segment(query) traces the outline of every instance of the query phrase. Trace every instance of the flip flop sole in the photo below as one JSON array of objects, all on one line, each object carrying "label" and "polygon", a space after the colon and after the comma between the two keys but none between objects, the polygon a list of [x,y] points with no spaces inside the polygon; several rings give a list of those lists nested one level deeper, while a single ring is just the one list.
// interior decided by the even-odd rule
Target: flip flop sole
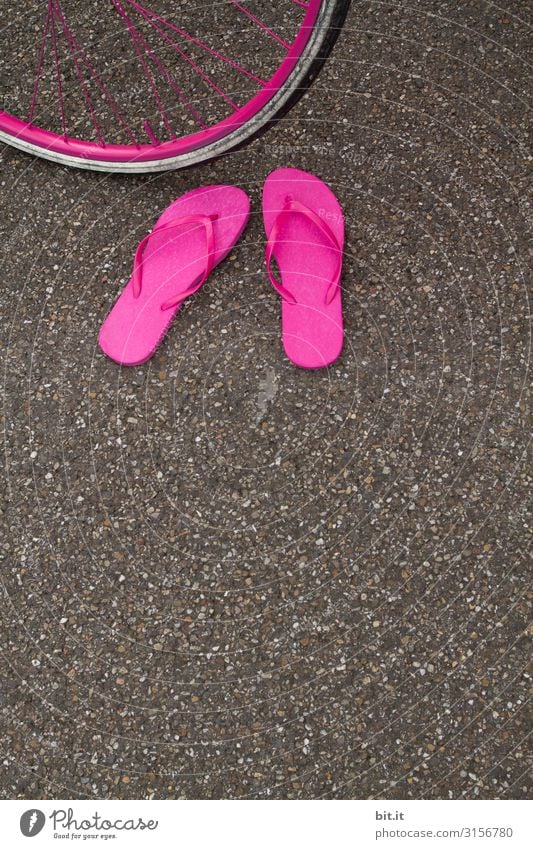
[{"label": "flip flop sole", "polygon": [[[282,298],[281,313],[282,339],[285,352],[292,362],[303,368],[322,368],[334,362],[342,351],[344,336],[341,293],[340,289],[328,305],[325,301],[325,295],[337,269],[339,258],[328,240],[315,224],[303,215],[290,213],[280,227],[273,255],[280,270],[282,285],[297,299],[295,305]],[[299,169],[283,168],[271,173],[265,183],[263,193],[263,214],[266,233],[270,234],[277,218],[290,200],[299,202],[319,216],[333,233],[342,252],[344,244],[344,217],[339,202],[329,187],[316,177]]]},{"label": "flip flop sole", "polygon": [[246,193],[235,186],[205,186],[184,194],[167,208],[156,223],[142,258],[142,284],[140,294],[135,298],[132,276],[102,325],[99,336],[100,347],[107,356],[119,364],[132,366],[142,364],[152,357],[168,330],[180,306],[162,309],[162,304],[182,294],[187,298],[187,293],[205,271],[207,258],[207,244],[205,230],[200,224],[187,224],[177,229],[158,232],[160,228],[176,219],[198,215],[216,218],[212,223],[214,243],[213,268],[227,256],[245,229],[250,214],[250,202]]}]

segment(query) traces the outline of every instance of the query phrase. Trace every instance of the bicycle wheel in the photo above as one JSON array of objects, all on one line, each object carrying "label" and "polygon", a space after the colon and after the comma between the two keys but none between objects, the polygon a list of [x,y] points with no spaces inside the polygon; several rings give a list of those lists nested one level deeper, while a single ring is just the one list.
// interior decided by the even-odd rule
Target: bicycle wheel
[{"label": "bicycle wheel", "polygon": [[149,0],[150,8],[135,0],[100,0],[96,7],[81,0],[43,0],[16,12],[16,0],[0,0],[3,24],[0,72],[4,111],[0,111],[0,139],[20,149],[63,164],[102,171],[140,173],[183,167],[205,161],[243,143],[285,110],[301,95],[331,48],[349,6],[349,0],[243,0],[193,1]]}]

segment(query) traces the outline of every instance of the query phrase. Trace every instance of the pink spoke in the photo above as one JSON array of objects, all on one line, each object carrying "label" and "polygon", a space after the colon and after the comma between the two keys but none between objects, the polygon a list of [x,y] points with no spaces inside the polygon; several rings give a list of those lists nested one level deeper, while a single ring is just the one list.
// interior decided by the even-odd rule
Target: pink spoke
[{"label": "pink spoke", "polygon": [[133,0],[127,0],[150,23],[149,18],[156,20],[165,26],[171,29],[187,40],[223,62],[229,65],[242,74],[253,80],[263,87],[267,87],[267,82],[242,66],[238,63],[220,52],[210,47],[204,42],[196,38],[171,22],[152,12]]},{"label": "pink spoke", "polygon": [[303,0],[292,0],[290,1],[297,5],[298,5],[303,8],[307,9],[309,8],[307,3],[303,2]]},{"label": "pink spoke", "polygon": [[112,0],[113,5],[125,22],[139,60],[148,81],[159,110],[162,119],[171,137],[174,138],[174,133],[160,97],[158,89],[156,84],[145,60],[139,44],[144,42],[143,46],[146,51],[146,44],[126,13],[120,1],[121,0]]},{"label": "pink spoke", "polygon": [[128,136],[134,145],[138,146],[138,142],[133,135],[129,126],[123,117],[117,105],[83,51],[67,23],[61,8],[60,0],[53,0],[59,18],[69,47],[69,51],[78,77],[86,105],[101,145],[105,147],[105,143],[95,109],[85,82],[82,71],[79,65],[78,56],[83,62],[92,78],[104,96],[115,116],[125,130]]},{"label": "pink spoke", "polygon": [[79,65],[75,40],[68,26],[64,17],[58,0],[55,7],[65,35],[70,53],[82,91],[85,103],[98,137],[99,142],[103,147],[105,145],[100,126],[97,119],[93,104],[84,79],[83,74]]},{"label": "pink spoke", "polygon": [[39,54],[35,77],[33,92],[28,119],[28,124],[32,121],[34,116],[37,98],[42,72],[46,43],[48,37],[53,9],[53,0],[49,0],[45,17],[43,35],[39,51]]},{"label": "pink spoke", "polygon": [[52,5],[51,13],[52,35],[52,40],[54,56],[58,93],[60,105],[63,134],[66,138],[67,134],[67,130],[65,108],[63,93],[61,72],[60,67],[60,60],[56,29],[55,14],[53,6]]},{"label": "pink spoke", "polygon": [[290,50],[291,45],[286,42],[255,15],[235,0],[229,0],[229,2],[242,12],[246,16],[251,20],[262,30],[284,47],[287,51]]},{"label": "pink spoke", "polygon": [[151,125],[149,121],[145,120],[143,124],[144,129],[150,140],[153,145],[158,146],[160,145],[160,141],[155,134]]},{"label": "pink spoke", "polygon": [[[170,44],[183,59],[187,62],[212,90],[216,91],[230,106],[235,112],[240,108],[217,84],[213,82],[207,74],[173,41],[169,37],[150,17],[151,12],[144,13],[139,6],[139,12],[150,25]],[[138,8],[138,4],[132,0],[127,0],[134,8]]]},{"label": "pink spoke", "polygon": [[[169,85],[179,98],[185,107],[202,128],[206,129],[207,126],[199,114],[185,96],[183,92],[162,62],[152,50],[145,39],[133,24],[131,24],[132,28],[135,32],[136,36],[142,44],[147,54],[157,66]],[[149,122],[145,122],[144,127],[152,142],[155,137],[153,130]],[[123,7],[121,7],[127,22],[129,19]],[[174,137],[172,129],[168,127],[170,134]],[[146,71],[150,79],[149,71]]]}]

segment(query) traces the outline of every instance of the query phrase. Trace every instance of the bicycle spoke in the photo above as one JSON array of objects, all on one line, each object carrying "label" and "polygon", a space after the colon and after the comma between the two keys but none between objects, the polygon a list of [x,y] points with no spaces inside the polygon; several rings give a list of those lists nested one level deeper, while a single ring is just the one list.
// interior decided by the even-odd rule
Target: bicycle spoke
[{"label": "bicycle spoke", "polygon": [[105,147],[105,144],[100,125],[97,118],[95,108],[91,98],[78,60],[78,55],[85,62],[83,53],[77,44],[75,39],[63,15],[59,1],[51,0],[54,5],[54,9],[57,13],[67,42],[72,62],[75,68],[87,110],[89,114],[98,138],[100,144]]},{"label": "bicycle spoke", "polygon": [[253,80],[262,86],[266,86],[267,82],[252,72],[242,67],[239,63],[220,52],[208,46],[206,43],[180,28],[171,22],[160,17],[133,0],[128,0],[129,3],[145,16],[147,20],[150,18],[158,21],[178,34],[191,43],[230,66],[242,74]]},{"label": "bicycle spoke", "polygon": [[241,12],[269,36],[274,39],[288,51],[292,46],[283,39],[255,15],[235,0],[229,0],[230,3]]},{"label": "bicycle spoke", "polygon": [[[141,14],[154,30],[158,32],[162,37],[196,73],[210,88],[226,101],[226,102],[235,112],[239,107],[193,60],[160,28],[150,16],[150,13],[147,9],[147,15]],[[134,7],[139,7],[139,12],[142,7],[133,0],[127,0],[128,3]]]},{"label": "bicycle spoke", "polygon": [[57,41],[56,22],[54,9],[52,4],[51,15],[51,23],[52,41],[58,94],[61,116],[61,123],[64,137],[67,138],[67,126],[65,106],[63,92],[62,79],[60,63],[59,47]]},{"label": "bicycle spoke", "polygon": [[[206,124],[188,99],[187,99],[182,90],[176,83],[174,78],[163,63],[150,47],[138,30],[130,24],[137,36],[140,40],[147,54],[158,68],[168,84],[177,95],[180,100],[193,118],[202,128],[206,129]],[[149,122],[145,120],[144,127],[153,143],[160,143],[155,135]],[[169,127],[169,132],[174,136],[173,130]],[[125,19],[129,20],[127,15]],[[161,105],[160,110],[161,113],[162,106]]]},{"label": "bicycle spoke", "polygon": [[52,13],[53,0],[48,0],[47,10],[45,15],[43,35],[40,46],[32,96],[28,118],[28,123],[32,122],[34,116],[43,67],[46,48],[46,43],[48,38]]},{"label": "bicycle spoke", "polygon": [[161,100],[157,86],[143,56],[140,44],[149,53],[146,43],[127,15],[120,0],[112,0],[113,5],[125,22],[134,46],[134,48],[145,74],[157,105],[162,119],[171,137],[174,135],[172,129]]}]

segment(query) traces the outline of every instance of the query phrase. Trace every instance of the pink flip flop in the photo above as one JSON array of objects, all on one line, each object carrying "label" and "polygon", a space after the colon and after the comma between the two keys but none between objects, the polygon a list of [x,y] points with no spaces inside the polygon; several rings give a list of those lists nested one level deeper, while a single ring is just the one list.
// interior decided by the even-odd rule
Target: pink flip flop
[{"label": "pink flip flop", "polygon": [[[265,183],[263,193],[263,212],[265,228],[267,234],[266,259],[269,277],[282,299],[282,339],[286,354],[293,363],[304,368],[321,368],[334,362],[341,353],[344,338],[340,280],[341,276],[344,239],[344,216],[338,201],[329,187],[316,177],[299,169],[283,168],[270,173]],[[276,261],[281,273],[281,282],[275,277],[271,267],[273,257]]]},{"label": "pink flip flop", "polygon": [[102,325],[99,336],[99,343],[106,356],[123,365],[136,365],[146,362],[155,352],[183,301],[199,289],[214,268],[226,257],[241,235],[249,218],[250,202],[246,193],[237,187],[221,185],[203,187],[186,193],[175,201],[164,211],[151,232],[140,243],[135,254],[132,276]]}]

